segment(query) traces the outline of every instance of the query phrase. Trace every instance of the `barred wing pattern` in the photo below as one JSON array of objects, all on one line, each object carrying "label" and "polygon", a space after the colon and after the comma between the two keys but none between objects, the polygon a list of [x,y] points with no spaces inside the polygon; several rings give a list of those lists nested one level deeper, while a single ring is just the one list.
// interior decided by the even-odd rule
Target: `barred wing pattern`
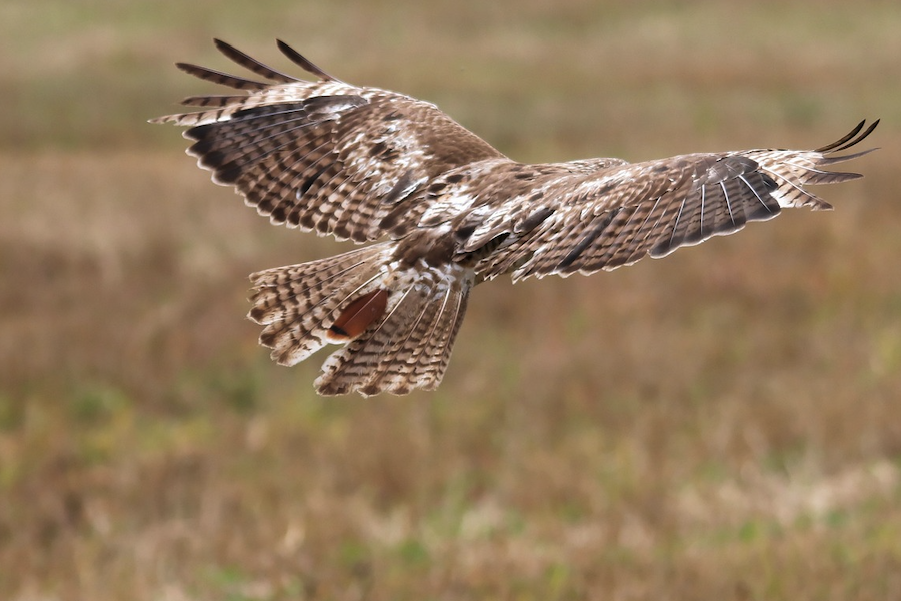
[{"label": "barred wing pattern", "polygon": [[203,79],[248,92],[237,96],[193,96],[182,101],[186,105],[204,107],[203,111],[162,117],[151,122],[191,126],[183,135],[194,142],[188,150],[203,168],[212,170],[215,183],[234,186],[261,215],[268,216],[272,222],[363,243],[381,237],[380,220],[424,183],[454,167],[502,155],[478,137],[464,129],[431,104],[388,91],[351,86],[327,75],[279,40],[279,48],[298,65],[321,78],[315,82],[301,81],[265,66],[218,39],[217,48],[240,65],[275,82],[270,85],[179,62],[179,69]]},{"label": "barred wing pattern", "polygon": [[200,110],[153,119],[188,127],[184,135],[193,142],[188,151],[218,184],[231,186],[273,223],[372,245],[336,256],[253,274],[250,319],[264,326],[260,339],[278,363],[292,366],[328,344],[342,345],[326,361],[315,386],[320,394],[404,394],[415,388],[434,389],[443,378],[473,285],[508,273],[516,280],[533,276],[587,274],[628,265],[646,256],[664,257],[678,248],[740,230],[747,222],[771,219],[788,207],[832,208],[804,186],[848,181],[861,175],[825,169],[871,151],[839,154],[864,140],[879,123],[861,123],[838,142],[810,151],[768,149],[687,155],[633,164],[612,157],[532,166],[511,160],[428,103],[393,92],[347,84],[325,73],[283,42],[277,44],[284,55],[317,79],[306,82],[271,68],[217,39],[216,46],[225,56],[267,82],[179,62],[180,70],[243,93],[189,97],[183,102]]},{"label": "barred wing pattern", "polygon": [[[835,156],[837,152],[854,145],[871,133],[878,121],[863,131],[863,122],[840,141],[814,151],[758,150],[712,154],[695,154],[642,163],[620,165],[582,175],[554,179],[538,189],[505,201],[503,213],[522,217],[506,220],[506,228],[490,227],[488,215],[479,215],[474,236],[476,245],[486,236],[509,234],[509,241],[481,263],[478,270],[486,280],[511,271],[515,280],[530,276],[586,274],[631,264],[646,256],[661,258],[681,247],[698,244],[716,235],[727,235],[742,229],[747,222],[774,219],[784,208],[805,206],[815,210],[829,210],[833,207],[802,186],[842,182],[858,178],[860,174],[823,171],[824,167],[861,156],[871,151]],[[526,224],[538,210],[548,215],[535,228]]]}]

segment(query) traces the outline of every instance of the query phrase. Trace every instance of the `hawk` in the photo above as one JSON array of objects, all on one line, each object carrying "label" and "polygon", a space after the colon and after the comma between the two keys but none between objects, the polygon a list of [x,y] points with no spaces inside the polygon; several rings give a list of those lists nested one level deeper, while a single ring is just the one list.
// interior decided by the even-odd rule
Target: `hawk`
[{"label": "hawk", "polygon": [[201,110],[159,117],[151,122],[188,126],[183,136],[192,141],[188,151],[219,185],[231,186],[272,223],[367,245],[340,255],[251,274],[250,319],[263,326],[259,341],[280,365],[294,365],[328,344],[342,346],[326,359],[315,385],[320,395],[406,393],[414,389],[435,389],[442,380],[473,286],[509,273],[514,281],[533,276],[588,274],[629,265],[646,256],[661,258],[680,248],[741,230],[747,222],[772,219],[786,207],[832,208],[804,186],[845,182],[862,176],[825,169],[873,151],[838,154],[860,143],[879,124],[862,122],[840,140],[810,151],[765,149],[685,155],[633,164],[614,157],[545,164],[523,164],[507,157],[430,104],[395,92],[344,83],[323,71],[279,39],[278,49],[313,78],[302,80],[270,68],[221,40],[214,40],[219,52],[265,81],[245,78],[190,64],[176,64],[185,73],[239,91],[227,95],[188,96],[182,103]]}]

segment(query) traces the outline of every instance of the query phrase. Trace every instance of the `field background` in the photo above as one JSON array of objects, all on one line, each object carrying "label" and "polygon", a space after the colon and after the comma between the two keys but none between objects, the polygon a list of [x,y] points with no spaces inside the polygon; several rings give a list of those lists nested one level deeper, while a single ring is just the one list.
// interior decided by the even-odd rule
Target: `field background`
[{"label": "field background", "polygon": [[[901,598],[901,199],[901,4],[895,1],[637,2],[440,0],[427,2],[7,0],[0,4],[0,531],[0,598],[15,601],[88,600],[241,600],[874,599]],[[176,100],[211,88],[174,70],[177,59],[229,70],[211,45],[216,35],[276,67],[288,69],[272,42],[281,36],[338,78],[428,98],[515,159],[544,162],[613,154],[635,161],[693,151],[762,147],[816,147],[838,138],[863,117],[884,119],[870,142],[883,150],[852,164],[866,179],[816,191],[838,207],[834,213],[794,212],[666,258],[596,277],[491,284],[476,290],[445,381],[438,392],[400,397],[317,399],[311,389],[323,355],[293,369],[279,368],[256,343],[258,328],[244,319],[249,271],[315,258],[348,247],[268,225],[184,156],[178,129],[147,125],[147,118],[176,110]]]}]

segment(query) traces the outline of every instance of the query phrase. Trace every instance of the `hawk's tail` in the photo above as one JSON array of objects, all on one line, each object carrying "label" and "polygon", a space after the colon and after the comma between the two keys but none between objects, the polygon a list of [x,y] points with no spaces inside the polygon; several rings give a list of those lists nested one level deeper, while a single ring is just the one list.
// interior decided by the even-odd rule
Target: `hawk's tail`
[{"label": "hawk's tail", "polygon": [[385,391],[395,394],[405,394],[416,388],[433,389],[440,383],[448,363],[456,333],[462,320],[473,279],[471,273],[454,263],[438,267],[422,265],[406,266],[394,258],[395,242],[385,242],[321,260],[273,269],[253,274],[250,319],[264,326],[259,343],[272,349],[271,357],[283,366],[296,364],[327,344],[344,344],[343,348],[332,354],[323,365],[323,373],[316,381],[317,392],[324,395],[337,395],[356,391],[366,396]]}]

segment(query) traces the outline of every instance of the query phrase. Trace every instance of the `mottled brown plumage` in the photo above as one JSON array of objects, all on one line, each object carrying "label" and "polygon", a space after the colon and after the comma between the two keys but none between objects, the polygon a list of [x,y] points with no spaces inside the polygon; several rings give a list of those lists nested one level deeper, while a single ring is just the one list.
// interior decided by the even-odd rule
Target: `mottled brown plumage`
[{"label": "mottled brown plumage", "polygon": [[268,82],[248,79],[189,64],[177,64],[187,73],[243,92],[235,95],[189,97],[183,103],[202,110],[154,119],[189,127],[184,135],[193,142],[188,150],[219,184],[231,186],[271,222],[359,243],[382,241],[337,256],[253,274],[250,318],[264,327],[259,340],[280,364],[293,365],[329,343],[345,345],[327,359],[315,386],[321,394],[408,392],[414,388],[435,389],[442,379],[473,285],[508,273],[516,280],[531,276],[586,274],[628,265],[646,256],[662,257],[681,247],[740,230],[748,222],[770,219],[787,207],[832,208],[803,187],[848,181],[861,175],[824,169],[870,152],[836,155],[868,137],[879,121],[864,129],[864,121],[839,141],[812,151],[758,150],[686,155],[634,164],[613,157],[533,166],[512,161],[428,103],[386,90],[355,87],[333,78],[279,40],[278,48],[293,62],[319,79],[310,82],[276,71],[217,39],[216,46],[225,56]]}]

